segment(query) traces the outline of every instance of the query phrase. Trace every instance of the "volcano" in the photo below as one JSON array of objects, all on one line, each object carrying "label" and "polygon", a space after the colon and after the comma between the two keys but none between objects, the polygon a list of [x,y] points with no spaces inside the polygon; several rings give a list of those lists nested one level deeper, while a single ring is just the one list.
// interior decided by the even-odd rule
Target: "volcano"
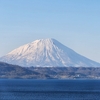
[{"label": "volcano", "polygon": [[61,43],[54,39],[38,39],[40,40],[36,40],[30,43],[24,45],[12,51],[6,55],[0,58],[0,62],[1,61],[12,64],[17,65],[19,65],[25,67],[29,67],[33,66],[38,67],[72,67],[70,66],[75,67],[100,67],[100,63],[98,63],[87,58],[77,53],[73,50],[69,48]]}]

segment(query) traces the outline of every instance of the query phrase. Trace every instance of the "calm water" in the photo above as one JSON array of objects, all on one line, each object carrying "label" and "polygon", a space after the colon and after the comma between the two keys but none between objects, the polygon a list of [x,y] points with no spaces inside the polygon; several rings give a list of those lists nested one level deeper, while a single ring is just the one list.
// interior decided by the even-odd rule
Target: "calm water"
[{"label": "calm water", "polygon": [[100,100],[100,80],[2,80],[1,78],[0,83],[0,100]]}]

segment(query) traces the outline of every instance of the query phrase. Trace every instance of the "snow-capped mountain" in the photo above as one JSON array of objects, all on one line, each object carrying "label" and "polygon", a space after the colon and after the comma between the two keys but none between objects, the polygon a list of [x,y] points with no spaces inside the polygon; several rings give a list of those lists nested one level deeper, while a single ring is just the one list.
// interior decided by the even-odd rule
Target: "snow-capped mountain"
[{"label": "snow-capped mountain", "polygon": [[34,41],[31,43],[29,43],[20,47],[16,49],[4,56],[0,58],[0,61],[7,62],[7,63],[19,65],[25,67],[35,66],[42,67],[54,67],[52,66],[58,67],[56,66],[61,67],[63,66],[68,67],[72,66],[75,67],[81,67],[79,66],[88,67],[100,67],[100,63],[98,63],[87,58],[81,55],[80,55],[71,49],[65,46],[56,40],[54,39],[41,39],[39,40]]}]

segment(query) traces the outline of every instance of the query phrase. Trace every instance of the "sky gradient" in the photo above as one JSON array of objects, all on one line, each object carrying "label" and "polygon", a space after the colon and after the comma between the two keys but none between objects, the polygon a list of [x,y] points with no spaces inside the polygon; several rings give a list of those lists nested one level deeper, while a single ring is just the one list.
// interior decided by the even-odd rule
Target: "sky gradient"
[{"label": "sky gradient", "polygon": [[100,0],[0,0],[0,56],[2,56],[6,54],[16,48],[22,45],[33,41],[37,39],[48,38],[53,38],[57,40],[78,53],[95,61],[100,62]]}]

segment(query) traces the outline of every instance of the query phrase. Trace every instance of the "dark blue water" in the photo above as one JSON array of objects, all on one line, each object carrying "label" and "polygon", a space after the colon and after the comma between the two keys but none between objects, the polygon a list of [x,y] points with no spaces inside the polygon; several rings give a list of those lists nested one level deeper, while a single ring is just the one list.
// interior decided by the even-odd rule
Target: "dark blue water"
[{"label": "dark blue water", "polygon": [[5,80],[1,79],[0,82],[0,100],[100,100],[100,80],[17,80],[19,79],[13,80]]}]

